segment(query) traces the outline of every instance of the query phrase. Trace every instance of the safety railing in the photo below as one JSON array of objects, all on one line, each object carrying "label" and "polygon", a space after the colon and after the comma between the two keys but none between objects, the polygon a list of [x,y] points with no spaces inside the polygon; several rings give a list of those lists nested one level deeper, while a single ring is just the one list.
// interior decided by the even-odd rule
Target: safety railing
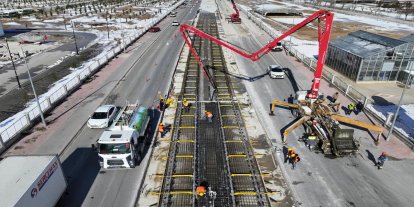
[{"label": "safety railing", "polygon": [[[74,89],[80,86],[84,80],[94,73],[98,69],[121,52],[126,46],[131,44],[139,38],[151,27],[157,24],[169,14],[173,10],[183,3],[186,0],[182,0],[177,2],[165,12],[151,21],[143,30],[133,34],[133,37],[129,37],[125,38],[125,43],[123,42],[119,45],[109,51],[107,51],[90,60],[75,70],[70,74],[61,79],[55,83],[55,86],[50,89],[46,93],[39,96],[40,109],[44,112],[51,110],[57,105],[57,103],[67,96],[72,93]],[[34,100],[28,104],[27,108],[0,123],[0,153],[4,151],[14,140],[16,138],[20,136],[20,133],[28,129],[34,125],[40,116],[40,112],[35,101]]]},{"label": "safety railing", "polygon": [[[346,96],[355,102],[360,101],[364,102],[364,111],[373,117],[375,117],[380,123],[386,127],[389,127],[389,125],[385,124],[386,120],[383,116],[379,116],[377,111],[371,106],[376,104],[370,99],[364,95],[355,88],[327,70],[323,70],[323,78],[334,86]],[[264,31],[273,38],[277,37],[282,33],[272,28],[267,24],[256,14],[247,9],[243,6],[240,6],[240,11],[244,14],[253,22]],[[301,53],[293,47],[291,43],[287,41],[282,41],[282,45],[288,45],[284,48],[288,50],[289,54],[293,55],[311,70],[314,71],[316,67],[317,60],[313,58],[310,58]],[[411,148],[414,148],[414,139],[405,133],[402,129],[397,127],[393,129],[397,136]]]}]

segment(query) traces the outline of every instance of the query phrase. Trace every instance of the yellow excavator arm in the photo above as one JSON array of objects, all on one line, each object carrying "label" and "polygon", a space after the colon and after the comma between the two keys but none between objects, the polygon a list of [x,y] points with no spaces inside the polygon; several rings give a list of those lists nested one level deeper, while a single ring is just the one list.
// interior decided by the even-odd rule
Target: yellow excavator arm
[{"label": "yellow excavator arm", "polygon": [[276,107],[276,105],[297,109],[299,108],[299,105],[297,104],[292,104],[276,100],[273,100],[270,105],[270,114],[273,115],[275,114],[273,113]]}]

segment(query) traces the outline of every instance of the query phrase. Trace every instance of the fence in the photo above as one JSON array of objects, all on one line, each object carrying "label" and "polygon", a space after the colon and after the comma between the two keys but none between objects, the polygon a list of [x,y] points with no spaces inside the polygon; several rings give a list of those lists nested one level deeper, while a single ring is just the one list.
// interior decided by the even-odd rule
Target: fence
[{"label": "fence", "polygon": [[[181,0],[168,9],[165,13],[152,20],[150,24],[145,26],[144,30],[141,30],[132,37],[126,38],[124,43],[112,49],[104,54],[99,55],[76,70],[67,76],[56,82],[54,86],[45,93],[38,97],[42,112],[45,112],[51,110],[64,98],[81,85],[83,81],[99,69],[103,65],[120,53],[124,47],[131,44],[139,38],[151,27],[157,24],[169,14],[173,10],[182,4],[186,0]],[[6,150],[9,145],[19,137],[21,132],[27,130],[37,123],[40,115],[40,112],[34,99],[27,108],[0,123],[0,153]]]},{"label": "fence", "polygon": [[[377,114],[373,107],[367,107],[367,104],[374,102],[364,95],[355,88],[348,84],[344,81],[327,70],[323,70],[323,78],[334,86],[346,96],[355,102],[360,101],[364,102],[364,111],[370,115],[378,120],[382,125],[386,127],[390,127],[389,123],[385,124],[386,118]],[[258,26],[273,38],[277,38],[281,33],[275,30],[265,23],[258,15],[251,12],[244,7],[239,7],[241,12],[244,14]],[[310,69],[314,71],[316,67],[316,59],[308,57],[301,53],[291,46],[290,42],[286,41],[282,41],[283,45],[288,45],[286,48],[290,54],[294,56]],[[393,132],[400,138],[400,140],[407,144],[410,148],[414,149],[414,140],[408,135],[403,131],[396,128],[395,127]]]}]

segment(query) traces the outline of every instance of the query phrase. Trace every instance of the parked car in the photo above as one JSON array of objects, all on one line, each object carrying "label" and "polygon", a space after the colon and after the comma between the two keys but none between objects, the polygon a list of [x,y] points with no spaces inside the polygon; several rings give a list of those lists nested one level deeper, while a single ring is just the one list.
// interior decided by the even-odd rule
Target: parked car
[{"label": "parked car", "polygon": [[172,22],[172,26],[179,26],[180,25],[178,21],[176,20],[175,20]]},{"label": "parked car", "polygon": [[156,26],[152,26],[154,27],[150,27],[148,31],[153,33],[161,31],[160,30],[160,28]]},{"label": "parked car", "polygon": [[176,17],[176,12],[171,12],[170,15],[170,17]]},{"label": "parked car", "polygon": [[270,65],[268,68],[269,76],[272,78],[279,78],[283,79],[284,78],[284,74],[285,74],[283,69],[280,65],[276,65],[276,64],[274,65]]},{"label": "parked car", "polygon": [[117,107],[113,105],[103,105],[99,107],[95,110],[95,111],[90,117],[87,123],[88,127],[91,128],[105,128],[110,126],[115,118],[118,110],[117,111]]}]

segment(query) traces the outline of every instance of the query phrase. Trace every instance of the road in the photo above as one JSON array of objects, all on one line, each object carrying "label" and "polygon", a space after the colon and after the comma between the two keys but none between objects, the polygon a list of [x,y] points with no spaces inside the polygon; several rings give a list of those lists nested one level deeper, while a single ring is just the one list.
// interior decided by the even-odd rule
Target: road
[{"label": "road", "polygon": [[[172,76],[184,42],[179,33],[179,27],[171,26],[172,21],[176,19],[181,23],[190,23],[195,18],[200,2],[176,9],[178,16],[174,18],[168,17],[158,24],[162,32],[154,33],[147,33],[127,49],[127,52],[120,54],[94,75],[89,81],[83,85],[47,116],[48,126],[46,130],[37,130],[35,126],[31,134],[25,137],[7,152],[6,155],[19,154],[59,154],[68,184],[67,192],[61,199],[57,206],[134,206],[135,202],[148,159],[149,155],[148,151],[136,168],[128,170],[104,170],[99,167],[97,153],[91,149],[91,144],[95,144],[104,129],[89,129],[86,125],[86,121],[96,108],[102,104],[114,104],[120,106],[124,105],[126,101],[139,103],[146,107],[154,106],[160,94],[166,94],[171,82]],[[156,124],[159,113],[149,113],[154,117],[152,125]]]},{"label": "road", "polygon": [[[74,42],[71,41],[56,48],[49,50],[28,58],[27,60],[28,64],[31,69],[31,73],[38,74],[46,70],[46,66],[54,64],[63,57],[76,51]],[[0,96],[4,95],[11,90],[18,87],[14,71],[12,64],[9,64],[0,69]],[[76,32],[76,37],[78,48],[83,48],[85,47],[96,38],[95,34],[83,32]],[[21,84],[28,81],[27,70],[25,65],[23,61],[19,62],[21,63],[16,63],[16,71],[19,78]],[[72,36],[72,32],[45,32],[46,34],[53,35],[61,35]],[[23,51],[25,47],[30,47],[30,45],[22,45]]]},{"label": "road", "polygon": [[[297,204],[303,206],[411,206],[414,200],[410,189],[414,182],[410,175],[414,168],[414,160],[399,160],[393,159],[386,163],[386,167],[380,171],[375,168],[373,161],[381,152],[374,144],[368,133],[357,129],[354,137],[362,137],[360,152],[355,155],[333,159],[327,157],[320,153],[311,152],[305,147],[303,142],[296,141],[305,130],[298,128],[288,136],[288,147],[292,147],[303,157],[297,169],[293,170],[286,164],[281,165],[282,170],[289,176],[286,177],[297,199]],[[295,119],[288,110],[277,108],[274,117],[268,116],[268,108],[271,100],[285,100],[298,89],[310,89],[313,75],[303,66],[297,63],[282,52],[265,55],[261,60],[254,63],[239,56],[234,55],[239,69],[242,74],[252,77],[258,76],[264,73],[269,64],[278,63],[292,72],[294,78],[276,79],[270,79],[267,75],[254,81],[243,81],[246,87],[255,108],[265,128],[275,147],[282,148],[280,137],[280,130]],[[270,37],[249,21],[242,15],[243,25],[235,25],[223,23],[227,40],[249,51],[255,51],[267,43]],[[224,2],[220,1],[221,12],[228,16],[232,11],[228,4],[224,7]],[[327,94],[332,94],[334,90],[323,81],[321,90]],[[280,152],[275,155],[279,161],[283,159],[283,154]]]},{"label": "road", "polygon": [[[69,188],[68,194],[61,199],[60,206],[133,206],[148,159],[148,153],[144,160],[135,169],[127,170],[100,170],[98,165],[96,152],[92,151],[90,147],[99,137],[103,130],[88,129],[84,124],[87,118],[94,108],[100,104],[105,96],[103,103],[110,103],[122,106],[126,100],[133,102],[137,101],[147,107],[153,106],[154,102],[160,90],[163,95],[168,88],[183,42],[178,33],[178,27],[171,26],[172,18],[167,18],[159,24],[162,32],[156,33],[149,33],[145,35],[142,44],[138,44],[129,57],[113,74],[113,80],[122,80],[116,84],[110,81],[115,88],[107,87],[102,91],[103,95],[94,96],[85,101],[85,111],[83,114],[84,106],[76,113],[73,122],[78,121],[84,122],[79,132],[69,146],[65,150],[61,157],[65,173],[68,178]],[[178,9],[177,19],[182,23],[190,23],[195,16],[199,3],[194,7],[189,7]],[[43,146],[39,151],[46,151],[51,146]]]}]

